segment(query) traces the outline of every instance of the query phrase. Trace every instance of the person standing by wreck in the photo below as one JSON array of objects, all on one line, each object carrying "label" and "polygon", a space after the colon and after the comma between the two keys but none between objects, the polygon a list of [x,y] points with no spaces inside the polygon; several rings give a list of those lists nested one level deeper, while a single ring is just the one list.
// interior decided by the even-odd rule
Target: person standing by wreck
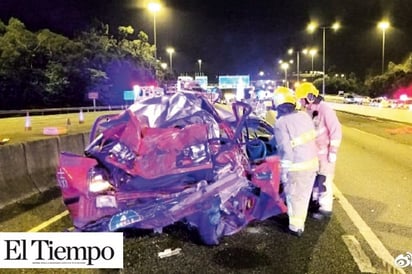
[{"label": "person standing by wreck", "polygon": [[310,116],[305,112],[296,110],[296,98],[291,90],[285,87],[279,87],[275,90],[273,102],[277,112],[277,116],[274,128],[274,134],[277,144],[277,150],[280,156],[281,168],[281,182],[284,189],[288,211],[289,224],[287,229],[288,233],[301,238],[304,231],[308,208],[309,203],[318,166],[317,147],[315,142],[316,134],[315,129]]},{"label": "person standing by wreck", "polygon": [[314,211],[310,216],[316,219],[320,220],[331,217],[333,208],[333,182],[337,157],[337,153],[341,143],[342,137],[342,128],[335,111],[324,101],[323,97],[319,93],[319,91],[312,83],[306,82],[299,85],[296,89],[296,96],[302,107],[311,117],[317,133],[316,142],[318,148],[319,168],[318,173],[315,180],[311,203]]}]

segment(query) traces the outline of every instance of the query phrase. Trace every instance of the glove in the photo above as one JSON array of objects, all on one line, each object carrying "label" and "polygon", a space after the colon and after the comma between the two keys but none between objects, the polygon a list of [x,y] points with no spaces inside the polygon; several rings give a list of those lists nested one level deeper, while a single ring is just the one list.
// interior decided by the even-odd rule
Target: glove
[{"label": "glove", "polygon": [[336,153],[329,153],[328,156],[328,161],[331,163],[335,163],[337,159],[337,157]]},{"label": "glove", "polygon": [[315,178],[314,188],[315,187],[319,188],[318,189],[318,192],[321,193],[326,192],[326,188],[327,189],[325,184],[326,180],[326,176],[325,175],[317,174]]}]

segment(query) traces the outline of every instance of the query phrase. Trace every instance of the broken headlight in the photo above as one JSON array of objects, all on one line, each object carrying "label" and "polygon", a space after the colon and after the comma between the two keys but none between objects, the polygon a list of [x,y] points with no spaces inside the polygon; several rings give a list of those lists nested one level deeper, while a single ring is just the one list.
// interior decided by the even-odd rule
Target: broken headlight
[{"label": "broken headlight", "polygon": [[107,191],[113,189],[113,187],[110,183],[108,179],[108,177],[106,173],[103,169],[99,168],[93,168],[89,171],[88,178],[88,188],[89,192],[96,193],[106,192]]}]

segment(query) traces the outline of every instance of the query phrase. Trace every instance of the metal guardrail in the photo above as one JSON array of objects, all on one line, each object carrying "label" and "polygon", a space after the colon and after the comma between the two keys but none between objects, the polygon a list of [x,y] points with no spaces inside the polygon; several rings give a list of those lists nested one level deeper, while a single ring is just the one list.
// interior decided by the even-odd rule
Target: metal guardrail
[{"label": "metal guardrail", "polygon": [[14,117],[25,116],[28,112],[31,116],[38,115],[47,115],[56,114],[75,113],[81,110],[85,112],[104,111],[117,110],[121,110],[126,109],[130,105],[121,105],[119,106],[99,106],[93,107],[95,106],[81,107],[59,108],[34,109],[12,110],[0,110],[0,118]]}]

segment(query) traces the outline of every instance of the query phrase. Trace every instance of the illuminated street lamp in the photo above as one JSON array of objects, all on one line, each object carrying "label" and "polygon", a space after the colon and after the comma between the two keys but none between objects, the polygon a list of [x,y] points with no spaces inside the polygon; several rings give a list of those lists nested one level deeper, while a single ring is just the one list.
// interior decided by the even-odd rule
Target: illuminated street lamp
[{"label": "illuminated street lamp", "polygon": [[163,62],[160,64],[160,65],[163,70],[166,70],[167,68],[167,63]]},{"label": "illuminated street lamp", "polygon": [[[300,51],[296,51],[297,67],[297,83],[299,83],[300,69]],[[291,54],[289,55],[293,54],[294,50],[293,49],[289,49],[288,52],[288,54]]]},{"label": "illuminated street lamp", "polygon": [[325,44],[325,33],[326,29],[333,29],[331,30],[336,31],[340,28],[340,24],[339,22],[335,22],[334,24],[330,26],[326,26],[318,27],[318,25],[317,24],[312,22],[308,25],[307,30],[311,33],[312,33],[318,28],[322,29],[323,41],[323,48],[322,69],[323,73],[322,82],[322,94],[324,97],[325,93],[325,51],[326,53]]},{"label": "illuminated street lamp", "polygon": [[314,57],[317,53],[317,49],[313,48],[311,49],[305,49],[301,52],[304,53],[306,55],[310,55],[311,57],[311,75],[314,71]]},{"label": "illuminated street lamp", "polygon": [[155,2],[150,2],[148,5],[148,7],[149,11],[153,13],[153,27],[154,43],[155,49],[154,56],[156,60],[157,58],[157,51],[156,34],[156,14],[160,11],[161,7],[159,3]]},{"label": "illuminated street lamp", "polygon": [[313,74],[314,71],[314,57],[317,53],[317,49],[313,49],[309,50],[309,53],[311,57],[311,70]]},{"label": "illuminated street lamp", "polygon": [[384,66],[385,60],[384,62],[385,56],[385,36],[386,30],[390,27],[390,23],[387,21],[382,21],[378,23],[378,28],[382,30],[382,75],[384,72]]},{"label": "illuminated street lamp", "polygon": [[291,59],[287,62],[288,61],[284,61],[281,59],[277,62],[281,65],[283,63],[287,63],[292,64],[295,62],[293,61],[295,60]]},{"label": "illuminated street lamp", "polygon": [[285,72],[285,81],[286,87],[290,87],[289,86],[287,78],[287,71],[289,67],[289,63],[282,62],[280,66],[281,66],[281,67]]},{"label": "illuminated street lamp", "polygon": [[201,68],[202,61],[203,60],[199,59],[198,59],[197,63],[198,61],[199,71],[199,76],[202,75]]},{"label": "illuminated street lamp", "polygon": [[169,55],[169,63],[170,69],[173,73],[173,67],[172,56],[175,51],[174,48],[170,47],[166,49],[166,50]]}]

